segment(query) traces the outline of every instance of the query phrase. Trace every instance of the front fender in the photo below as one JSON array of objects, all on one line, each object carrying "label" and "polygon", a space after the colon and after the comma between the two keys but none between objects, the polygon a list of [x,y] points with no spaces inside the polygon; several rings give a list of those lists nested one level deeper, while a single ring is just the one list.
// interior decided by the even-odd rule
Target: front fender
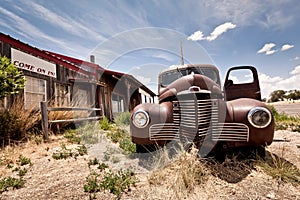
[{"label": "front fender", "polygon": [[[154,143],[154,141],[150,141],[149,138],[149,128],[154,124],[173,122],[173,115],[172,102],[162,102],[164,103],[157,104],[153,104],[147,103],[141,104],[135,107],[133,111],[132,110],[130,125],[130,131],[132,139],[133,142],[139,144],[150,144]],[[148,113],[150,120],[149,124],[146,127],[142,128],[138,128],[133,124],[132,119],[134,113],[139,110],[142,110]],[[162,142],[163,144],[163,141],[159,141]]]},{"label": "front fender", "polygon": [[225,104],[227,104],[227,116],[226,121],[229,122],[242,123],[248,126],[249,128],[249,140],[247,144],[248,145],[260,146],[261,145],[269,145],[273,142],[275,124],[273,115],[272,114],[272,119],[270,124],[267,127],[263,128],[259,128],[253,127],[250,123],[247,118],[247,116],[250,110],[255,107],[262,107],[269,109],[266,104],[260,101],[248,98],[242,98],[230,101],[229,101]]}]

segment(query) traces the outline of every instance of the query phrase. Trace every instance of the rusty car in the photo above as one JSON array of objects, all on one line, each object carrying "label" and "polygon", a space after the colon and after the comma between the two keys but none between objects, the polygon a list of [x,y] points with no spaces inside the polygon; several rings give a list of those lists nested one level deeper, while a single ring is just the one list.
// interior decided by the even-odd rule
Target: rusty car
[{"label": "rusty car", "polygon": [[[186,144],[195,144],[200,148],[201,156],[206,156],[213,152],[223,151],[234,148],[245,147],[261,149],[264,154],[265,146],[272,143],[274,135],[274,118],[272,112],[265,103],[261,101],[261,92],[256,68],[252,66],[239,66],[230,68],[227,73],[223,86],[222,87],[218,68],[211,64],[185,64],[174,66],[161,72],[158,78],[158,103],[144,103],[136,106],[133,110],[131,114],[130,130],[132,142],[136,144],[137,152],[146,152],[155,148],[165,146],[173,141],[180,141]],[[238,82],[231,74],[234,72],[243,70],[248,72],[246,82]]]}]

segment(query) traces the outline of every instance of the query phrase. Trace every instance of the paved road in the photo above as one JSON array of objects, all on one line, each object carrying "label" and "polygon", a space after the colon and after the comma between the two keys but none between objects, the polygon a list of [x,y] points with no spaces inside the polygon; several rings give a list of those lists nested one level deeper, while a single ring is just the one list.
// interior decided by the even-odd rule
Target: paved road
[{"label": "paved road", "polygon": [[290,104],[274,105],[274,106],[279,113],[282,113],[283,112],[289,115],[300,116],[300,103],[290,103]]}]

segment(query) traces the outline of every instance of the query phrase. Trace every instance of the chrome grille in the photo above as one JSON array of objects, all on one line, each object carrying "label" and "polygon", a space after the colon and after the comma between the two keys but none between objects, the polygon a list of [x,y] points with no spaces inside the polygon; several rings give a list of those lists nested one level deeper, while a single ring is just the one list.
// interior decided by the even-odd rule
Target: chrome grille
[{"label": "chrome grille", "polygon": [[173,102],[173,123],[169,123],[155,124],[151,126],[149,132],[149,136],[150,140],[178,140],[184,138],[190,140],[188,141],[202,140],[206,135],[210,134],[213,141],[249,141],[249,128],[245,124],[237,123],[219,123],[218,100],[213,99],[203,100],[191,99],[193,100],[182,100]]},{"label": "chrome grille", "polygon": [[172,123],[166,123],[162,124],[155,124],[150,127],[150,137],[149,135],[150,140],[175,140],[179,139],[178,128]]},{"label": "chrome grille", "polygon": [[177,101],[173,102],[173,108],[174,112],[173,117],[175,126],[180,127],[180,132],[181,136],[193,140],[206,135],[209,133],[211,124],[218,122],[218,104],[217,100],[199,100],[185,100]]},{"label": "chrome grille", "polygon": [[249,128],[245,124],[237,123],[218,123],[213,126],[212,136],[212,140],[215,141],[249,141]]}]

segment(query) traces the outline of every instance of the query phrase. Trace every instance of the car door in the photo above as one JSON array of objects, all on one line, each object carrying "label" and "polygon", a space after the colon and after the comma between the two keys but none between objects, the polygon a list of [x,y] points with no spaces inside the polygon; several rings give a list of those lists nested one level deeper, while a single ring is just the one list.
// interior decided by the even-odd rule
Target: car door
[{"label": "car door", "polygon": [[237,67],[233,67],[228,70],[225,80],[224,85],[225,100],[229,101],[232,100],[240,98],[250,98],[254,99],[261,100],[261,94],[259,82],[258,75],[256,68],[251,66],[239,66]]}]

